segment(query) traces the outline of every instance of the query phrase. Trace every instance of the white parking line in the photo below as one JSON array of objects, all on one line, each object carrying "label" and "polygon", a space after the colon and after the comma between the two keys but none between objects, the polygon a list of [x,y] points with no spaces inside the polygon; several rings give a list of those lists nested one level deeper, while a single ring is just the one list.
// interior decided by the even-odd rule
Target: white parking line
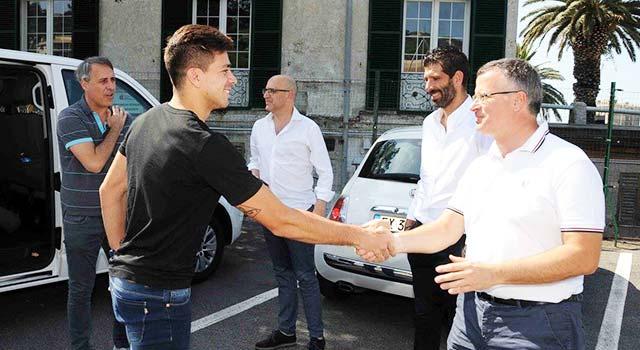
[{"label": "white parking line", "polygon": [[601,326],[596,347],[596,350],[600,350],[617,349],[619,341],[629,280],[632,263],[632,253],[620,253],[618,260],[617,265],[604,315]]},{"label": "white parking line", "polygon": [[277,297],[278,293],[277,287],[273,289],[231,306],[210,315],[194,321],[191,324],[191,333],[195,332],[238,314]]}]

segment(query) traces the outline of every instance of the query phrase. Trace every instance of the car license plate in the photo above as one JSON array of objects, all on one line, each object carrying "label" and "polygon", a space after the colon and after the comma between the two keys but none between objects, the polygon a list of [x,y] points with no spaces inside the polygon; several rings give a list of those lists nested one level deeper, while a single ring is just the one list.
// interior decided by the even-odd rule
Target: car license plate
[{"label": "car license plate", "polygon": [[387,216],[379,214],[374,214],[374,219],[380,219],[388,221],[390,223],[391,229],[392,232],[396,232],[403,231],[405,227],[405,225],[406,219],[404,218],[399,217]]}]

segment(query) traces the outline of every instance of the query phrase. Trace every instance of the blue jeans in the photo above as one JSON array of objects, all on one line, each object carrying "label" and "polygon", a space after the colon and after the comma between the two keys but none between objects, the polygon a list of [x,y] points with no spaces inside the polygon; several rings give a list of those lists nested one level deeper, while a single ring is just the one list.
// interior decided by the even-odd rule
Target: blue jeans
[{"label": "blue jeans", "polygon": [[[68,272],[68,293],[67,308],[70,337],[72,350],[80,350],[91,349],[90,341],[91,327],[91,298],[96,276],[96,267],[97,259],[101,245],[105,248],[105,253],[108,252],[105,232],[101,216],[86,216],[70,215],[66,213],[63,216],[64,235]],[[128,348],[128,344],[124,327],[113,319],[113,337],[114,345],[118,348]]]},{"label": "blue jeans", "polygon": [[523,307],[500,304],[495,302],[479,299],[475,293],[467,293],[458,296],[456,313],[453,325],[448,337],[447,348],[456,350],[479,349],[541,349],[576,350],[585,348],[585,339],[582,321],[581,302],[568,301]]},{"label": "blue jeans", "polygon": [[314,257],[314,245],[291,240],[276,236],[265,228],[264,233],[265,239],[272,261],[278,288],[278,301],[279,305],[278,324],[279,330],[287,335],[295,334],[296,328],[298,301],[298,281],[302,297],[310,337],[318,338],[323,337],[323,328],[321,304],[319,285],[315,272]]},{"label": "blue jeans", "polygon": [[114,313],[117,320],[125,324],[128,339],[131,345],[131,350],[174,350],[189,349],[190,341],[191,317],[191,288],[169,290],[152,288],[141,284],[137,284],[123,279],[110,276],[110,287]]}]

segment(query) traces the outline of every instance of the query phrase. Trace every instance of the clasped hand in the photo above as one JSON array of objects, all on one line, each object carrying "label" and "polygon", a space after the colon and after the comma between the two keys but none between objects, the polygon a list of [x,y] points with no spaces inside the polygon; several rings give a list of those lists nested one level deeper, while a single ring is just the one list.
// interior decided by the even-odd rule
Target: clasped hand
[{"label": "clasped hand", "polygon": [[374,262],[381,262],[386,260],[390,257],[395,255],[395,251],[393,237],[390,230],[390,224],[385,220],[373,220],[366,223],[362,226],[368,233],[355,248],[357,254],[367,261]]}]

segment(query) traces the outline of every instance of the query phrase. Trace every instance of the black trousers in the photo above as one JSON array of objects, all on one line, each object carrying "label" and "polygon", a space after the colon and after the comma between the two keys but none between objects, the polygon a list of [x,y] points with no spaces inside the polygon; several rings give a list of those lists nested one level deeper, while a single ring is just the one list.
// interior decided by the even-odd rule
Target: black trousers
[{"label": "black trousers", "polygon": [[[419,254],[409,253],[408,258],[411,268],[413,278],[414,302],[414,350],[440,350],[440,342],[443,331],[447,334],[451,328],[456,307],[456,295],[450,295],[446,290],[442,290],[434,280],[437,275],[435,267],[439,265],[450,263],[449,254],[460,256],[465,242],[464,234],[459,241],[442,251],[434,254]],[[415,227],[422,225],[418,221]]]}]

